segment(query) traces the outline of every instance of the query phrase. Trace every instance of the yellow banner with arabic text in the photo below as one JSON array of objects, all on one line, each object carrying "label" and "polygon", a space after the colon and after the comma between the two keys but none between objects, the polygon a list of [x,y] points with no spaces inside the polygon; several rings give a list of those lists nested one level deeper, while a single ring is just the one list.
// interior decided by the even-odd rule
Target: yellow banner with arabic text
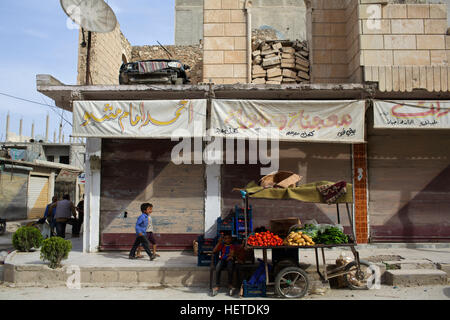
[{"label": "yellow banner with arabic text", "polygon": [[206,100],[153,100],[149,101],[75,101],[73,111],[73,137],[105,137],[115,138],[119,137],[130,138],[142,138],[169,139],[173,137],[202,137],[205,135],[206,115]]}]

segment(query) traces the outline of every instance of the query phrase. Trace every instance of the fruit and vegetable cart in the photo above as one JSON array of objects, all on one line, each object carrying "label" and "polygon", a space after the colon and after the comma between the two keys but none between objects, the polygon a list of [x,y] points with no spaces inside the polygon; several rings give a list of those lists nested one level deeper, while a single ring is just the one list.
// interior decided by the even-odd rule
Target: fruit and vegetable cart
[{"label": "fruit and vegetable cart", "polygon": [[[350,207],[353,201],[351,184],[347,184],[347,192],[335,202],[337,213],[337,223],[341,224],[340,211],[340,205],[345,205],[352,231],[352,235],[348,237],[347,243],[315,244],[309,236],[292,233],[291,238],[304,238],[293,246],[286,238],[282,243],[279,237],[273,235],[269,230],[264,236],[271,238],[269,242],[248,241],[256,236],[247,233],[247,219],[245,219],[245,229],[246,249],[253,250],[257,249],[261,250],[265,267],[266,279],[266,286],[275,285],[275,293],[284,298],[300,298],[307,294],[310,284],[309,276],[299,265],[299,253],[305,249],[315,249],[316,270],[322,280],[327,281],[332,278],[343,276],[347,285],[352,289],[368,289],[368,280],[373,275],[368,262],[360,260],[358,251],[356,249],[354,221]],[[245,212],[249,207],[249,198],[256,198],[276,200],[291,199],[309,203],[325,203],[321,195],[317,190],[317,186],[331,184],[330,182],[322,181],[289,188],[264,188],[252,182],[243,189],[233,189],[240,192],[243,200],[243,205]],[[328,270],[325,255],[326,250],[335,247],[349,248],[354,256],[354,262]],[[270,275],[267,251],[272,250],[272,265]],[[319,250],[322,261],[322,266],[319,261]],[[269,281],[272,277],[273,282]]]}]

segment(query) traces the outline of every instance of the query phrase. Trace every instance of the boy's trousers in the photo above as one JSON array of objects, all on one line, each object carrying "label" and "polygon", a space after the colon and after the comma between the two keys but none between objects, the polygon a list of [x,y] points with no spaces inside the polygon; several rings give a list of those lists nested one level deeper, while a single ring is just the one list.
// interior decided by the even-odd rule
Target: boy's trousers
[{"label": "boy's trousers", "polygon": [[145,236],[137,236],[132,248],[129,254],[130,257],[135,257],[135,255],[137,248],[141,243],[144,248],[144,249],[149,256],[150,257],[154,256],[153,255],[149,248],[149,242]]}]

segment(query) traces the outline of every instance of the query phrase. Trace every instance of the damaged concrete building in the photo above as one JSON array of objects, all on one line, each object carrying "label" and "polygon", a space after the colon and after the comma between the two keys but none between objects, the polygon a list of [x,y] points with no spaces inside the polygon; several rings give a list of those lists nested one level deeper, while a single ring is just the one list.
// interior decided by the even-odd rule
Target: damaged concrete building
[{"label": "damaged concrete building", "polygon": [[[217,218],[226,216],[241,200],[232,188],[243,187],[252,180],[258,181],[266,164],[251,162],[246,155],[241,164],[195,162],[176,165],[171,160],[171,154],[177,144],[167,132],[162,134],[155,124],[149,132],[135,131],[132,127],[151,118],[157,123],[169,123],[163,105],[172,110],[189,105],[184,124],[188,129],[191,120],[200,117],[204,127],[200,136],[206,139],[219,138],[243,140],[248,152],[252,139],[259,139],[258,130],[264,130],[264,119],[277,128],[279,135],[279,168],[303,175],[302,183],[321,181],[346,181],[352,185],[353,202],[350,221],[344,216],[341,223],[354,230],[357,243],[380,242],[422,242],[450,240],[450,190],[448,186],[450,165],[449,140],[450,37],[447,33],[447,5],[421,1],[355,0],[287,0],[283,1],[255,0],[220,0],[176,1],[176,33],[174,46],[165,46],[170,53],[192,67],[190,85],[118,85],[118,70],[123,62],[167,57],[167,52],[159,46],[131,46],[118,27],[110,34],[93,34],[90,62],[90,85],[86,87],[86,51],[80,46],[78,86],[67,86],[48,76],[38,75],[38,91],[53,99],[60,108],[86,115],[83,123],[81,115],[73,125],[87,138],[85,252],[129,249],[134,239],[134,224],[141,202],[154,203],[155,232],[162,249],[189,249],[198,235],[216,236],[214,226]],[[321,223],[336,223],[335,207],[324,204],[310,204],[287,200],[277,204],[263,199],[254,199],[254,226],[267,225],[276,212],[276,218],[299,216],[302,221],[314,219]],[[112,130],[112,120],[88,126],[95,118],[116,119],[119,106],[126,123],[130,127]],[[337,121],[334,106],[340,110],[348,107],[351,121]],[[308,65],[309,79],[297,80],[300,70],[295,67],[302,62]],[[282,67],[283,63],[291,72],[269,72],[268,63]],[[301,42],[306,45],[305,55],[287,48]],[[329,124],[336,131],[329,136],[323,132]],[[308,107],[318,112],[317,117],[307,113]],[[280,84],[267,83],[272,78],[280,79]],[[254,68],[258,55],[260,68]],[[295,81],[283,82],[284,76]],[[108,133],[98,133],[102,126]],[[252,83],[256,78],[261,79],[259,84]],[[264,113],[263,120],[255,116]]]}]

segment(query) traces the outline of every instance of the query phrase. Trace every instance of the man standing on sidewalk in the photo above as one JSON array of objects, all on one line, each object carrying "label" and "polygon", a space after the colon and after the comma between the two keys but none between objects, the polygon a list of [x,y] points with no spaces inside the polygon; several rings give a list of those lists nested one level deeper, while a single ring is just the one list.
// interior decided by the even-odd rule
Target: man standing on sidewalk
[{"label": "man standing on sidewalk", "polygon": [[76,209],[78,212],[78,218],[74,223],[73,227],[72,228],[72,236],[75,237],[80,237],[81,228],[84,221],[84,194],[82,198],[82,199],[78,204],[76,208]]},{"label": "man standing on sidewalk", "polygon": [[49,208],[50,213],[54,210],[54,218],[56,222],[56,232],[58,237],[65,238],[66,226],[69,220],[72,216],[76,219],[76,209],[74,205],[70,200],[70,196],[67,194],[63,196],[63,200],[58,201]]},{"label": "man standing on sidewalk", "polygon": [[129,254],[129,259],[136,259],[136,250],[141,243],[146,252],[149,256],[151,261],[155,259],[154,254],[150,250],[149,246],[149,242],[146,237],[146,233],[148,225],[148,215],[152,213],[153,205],[149,203],[145,203],[141,205],[141,210],[142,214],[138,217],[135,228],[136,232],[136,239],[131,250]]}]

